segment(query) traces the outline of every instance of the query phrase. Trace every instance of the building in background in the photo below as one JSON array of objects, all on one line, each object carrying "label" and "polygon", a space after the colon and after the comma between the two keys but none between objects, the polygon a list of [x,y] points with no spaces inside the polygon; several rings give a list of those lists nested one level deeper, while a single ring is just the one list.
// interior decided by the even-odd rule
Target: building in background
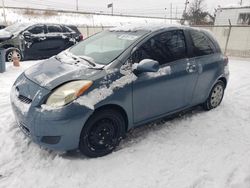
[{"label": "building in background", "polygon": [[229,23],[229,18],[230,20],[232,25],[249,25],[250,27],[250,6],[238,6],[234,5],[236,6],[220,7],[218,8],[216,12],[215,25],[228,25]]}]

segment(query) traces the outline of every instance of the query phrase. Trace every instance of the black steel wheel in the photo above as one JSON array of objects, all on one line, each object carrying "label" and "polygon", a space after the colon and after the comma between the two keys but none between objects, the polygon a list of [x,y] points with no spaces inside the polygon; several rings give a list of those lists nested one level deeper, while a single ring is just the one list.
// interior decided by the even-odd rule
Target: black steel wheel
[{"label": "black steel wheel", "polygon": [[211,91],[209,96],[207,100],[203,105],[204,109],[206,110],[210,110],[215,108],[219,106],[220,105],[224,95],[225,86],[224,82],[220,81],[218,81],[214,86]]},{"label": "black steel wheel", "polygon": [[107,109],[99,111],[98,111],[92,115],[85,125],[81,133],[81,135],[79,147],[80,151],[85,155],[89,157],[100,157],[106,155],[110,153],[114,150],[121,140],[125,133],[125,122],[124,118],[121,113],[111,109]]}]

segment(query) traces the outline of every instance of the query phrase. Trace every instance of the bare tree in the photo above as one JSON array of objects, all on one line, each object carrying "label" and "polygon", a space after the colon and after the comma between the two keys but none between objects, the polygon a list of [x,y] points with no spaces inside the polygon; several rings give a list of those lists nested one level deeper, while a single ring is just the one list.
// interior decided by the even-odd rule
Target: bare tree
[{"label": "bare tree", "polygon": [[209,24],[213,23],[214,19],[214,18],[206,9],[205,0],[193,0],[190,4],[188,8],[188,10],[186,14],[183,14],[183,18],[184,20],[188,20],[189,24],[194,25],[200,25]]}]

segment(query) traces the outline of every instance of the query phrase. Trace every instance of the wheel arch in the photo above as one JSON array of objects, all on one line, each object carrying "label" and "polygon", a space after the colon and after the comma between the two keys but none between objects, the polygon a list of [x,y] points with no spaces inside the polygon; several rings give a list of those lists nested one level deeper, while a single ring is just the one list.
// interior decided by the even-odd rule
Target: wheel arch
[{"label": "wheel arch", "polygon": [[203,103],[201,104],[203,104],[203,108],[206,110],[210,110],[217,107],[221,102],[223,98],[224,93],[222,96],[220,103],[214,107],[211,107],[211,104],[208,104],[209,99],[212,91],[213,91],[213,89],[217,83],[222,82],[224,86],[224,90],[225,89],[227,84],[227,80],[225,77],[221,77],[217,79],[212,86],[209,91],[206,101]]},{"label": "wheel arch", "polygon": [[128,124],[129,122],[127,113],[125,109],[119,105],[115,104],[105,104],[107,105],[100,106],[94,110],[93,114],[98,111],[101,111],[107,109],[113,109],[121,113],[124,118],[125,122],[125,129],[126,133],[128,129]]},{"label": "wheel arch", "polygon": [[[118,113],[122,113],[120,114],[124,117],[125,123],[125,131],[124,129],[120,129],[119,135],[117,135],[115,143],[111,145],[110,149],[101,149],[100,151],[96,152],[96,150],[92,150],[92,148],[93,147],[89,146],[89,141],[87,141],[89,136],[89,132],[88,131],[93,124],[88,124],[84,132],[84,127],[82,128],[79,140],[79,144],[78,147],[81,152],[82,153],[87,156],[90,157],[98,157],[106,155],[112,152],[114,149],[119,143],[121,139],[125,137],[126,130],[127,124],[127,120],[126,116],[127,116],[125,111],[121,106],[113,104],[106,104],[108,105],[104,105],[97,108],[93,111],[92,116],[91,114],[86,122],[86,123],[90,120],[91,122],[91,117],[94,118],[95,118],[94,114],[101,115],[103,111],[105,113],[103,110],[112,110],[113,114],[112,112],[113,116],[114,114],[118,115]],[[121,118],[122,117],[118,118],[121,119]]]},{"label": "wheel arch", "polygon": [[217,80],[220,81],[222,81],[225,85],[226,88],[227,84],[227,79],[225,77],[221,77]]},{"label": "wheel arch", "polygon": [[214,81],[216,82],[213,82],[211,86],[208,88],[206,96],[204,100],[206,101],[208,99],[209,95],[212,90],[214,86],[218,81],[222,81],[225,85],[225,89],[227,85],[227,80],[223,75],[219,77]]}]

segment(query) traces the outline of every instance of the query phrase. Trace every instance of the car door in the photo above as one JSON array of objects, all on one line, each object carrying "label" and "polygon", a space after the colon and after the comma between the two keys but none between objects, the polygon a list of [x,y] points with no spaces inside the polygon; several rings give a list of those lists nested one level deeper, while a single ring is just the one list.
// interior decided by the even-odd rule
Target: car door
[{"label": "car door", "polygon": [[67,36],[65,35],[61,26],[60,25],[52,24],[54,25],[50,24],[52,25],[47,25],[46,42],[45,48],[44,51],[46,51],[46,56],[49,57],[57,54],[64,50],[68,47],[66,41],[69,40]]},{"label": "car door", "polygon": [[223,57],[221,53],[217,53],[218,51],[212,41],[206,34],[201,31],[195,30],[189,30],[190,37],[192,41],[192,57],[189,58],[193,60],[191,61],[196,61],[199,77],[198,75],[198,79],[196,87],[194,92],[193,103],[195,104],[204,103],[207,98],[211,88],[214,83],[218,77],[221,63],[223,61]]},{"label": "car door", "polygon": [[137,75],[137,79],[133,83],[133,103],[134,123],[139,123],[177,110],[185,107],[189,105],[192,99],[193,92],[197,79],[197,72],[195,68],[195,62],[190,62],[187,57],[187,46],[183,30],[173,30],[171,31],[167,31],[152,37],[140,46],[138,48],[132,55],[132,61],[137,63],[144,59],[152,59],[158,61],[160,65],[159,71],[155,73],[144,73]]},{"label": "car door", "polygon": [[45,38],[45,26],[42,24],[37,24],[39,25],[34,25],[25,30],[22,34],[23,35],[24,43],[24,55],[26,59],[28,58],[35,59],[40,57],[41,55],[42,57],[42,49],[44,48],[46,36]]}]

